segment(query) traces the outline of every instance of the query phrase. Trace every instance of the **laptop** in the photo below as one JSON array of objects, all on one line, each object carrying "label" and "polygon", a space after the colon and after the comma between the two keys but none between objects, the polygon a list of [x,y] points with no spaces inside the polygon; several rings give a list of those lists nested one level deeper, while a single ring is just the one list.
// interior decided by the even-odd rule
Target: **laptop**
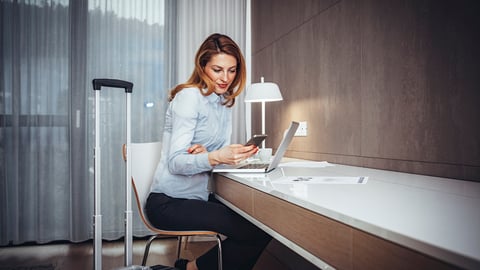
[{"label": "laptop", "polygon": [[292,121],[290,126],[287,131],[282,140],[271,162],[269,163],[247,162],[236,165],[230,165],[222,164],[214,167],[213,172],[223,172],[246,173],[265,173],[269,172],[273,170],[278,166],[284,155],[299,125],[299,122]]}]

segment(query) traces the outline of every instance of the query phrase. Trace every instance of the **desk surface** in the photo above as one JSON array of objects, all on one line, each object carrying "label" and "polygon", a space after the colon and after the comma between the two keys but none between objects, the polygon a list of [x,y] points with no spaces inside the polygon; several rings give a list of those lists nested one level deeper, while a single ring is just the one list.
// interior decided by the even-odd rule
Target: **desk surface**
[{"label": "desk surface", "polygon": [[[294,163],[289,167],[287,159],[283,166],[268,174],[240,174],[226,173],[222,175],[263,192],[371,234],[456,265],[471,269],[480,267],[480,183],[373,169],[324,163],[303,164],[301,168]],[[301,177],[316,176],[365,176],[369,178],[366,184],[324,184],[301,181],[290,183],[282,181],[290,176]]]}]

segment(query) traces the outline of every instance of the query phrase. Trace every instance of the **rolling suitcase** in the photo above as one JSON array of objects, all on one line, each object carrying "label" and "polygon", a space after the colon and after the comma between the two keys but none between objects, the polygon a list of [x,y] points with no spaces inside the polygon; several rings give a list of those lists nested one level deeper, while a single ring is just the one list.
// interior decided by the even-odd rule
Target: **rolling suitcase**
[{"label": "rolling suitcase", "polygon": [[154,266],[133,266],[125,267],[117,269],[115,270],[180,270],[177,268],[168,266],[160,265],[156,265]]},{"label": "rolling suitcase", "polygon": [[127,159],[126,166],[125,193],[126,191],[125,214],[125,251],[124,258],[125,266],[132,266],[132,261],[133,229],[131,199],[132,201],[131,182],[131,161],[129,155],[131,144],[131,95],[133,87],[133,83],[126,81],[111,79],[93,79],[92,83],[95,94],[95,136],[94,159],[94,214],[93,218],[94,240],[94,269],[98,270],[102,269],[102,226],[101,203],[101,170],[100,163],[101,159],[100,136],[100,91],[102,87],[121,88],[125,90],[126,96],[126,155]]}]

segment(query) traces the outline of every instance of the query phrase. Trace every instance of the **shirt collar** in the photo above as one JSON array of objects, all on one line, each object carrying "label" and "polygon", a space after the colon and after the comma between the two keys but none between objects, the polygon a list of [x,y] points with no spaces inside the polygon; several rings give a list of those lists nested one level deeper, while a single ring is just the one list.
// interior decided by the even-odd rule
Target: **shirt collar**
[{"label": "shirt collar", "polygon": [[211,94],[207,96],[206,95],[207,100],[211,103],[222,103],[224,100],[223,94],[222,96],[220,96],[214,93],[213,93]]}]

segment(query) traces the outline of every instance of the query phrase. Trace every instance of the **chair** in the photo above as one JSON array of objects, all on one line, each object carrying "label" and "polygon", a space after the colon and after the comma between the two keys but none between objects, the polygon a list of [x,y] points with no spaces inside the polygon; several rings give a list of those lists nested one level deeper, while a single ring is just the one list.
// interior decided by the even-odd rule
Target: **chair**
[{"label": "chair", "polygon": [[[150,246],[155,239],[164,236],[173,236],[178,238],[177,251],[177,260],[180,256],[181,246],[183,237],[196,236],[211,236],[215,237],[218,245],[218,269],[222,270],[222,257],[221,238],[219,233],[211,231],[176,231],[162,230],[155,227],[149,222],[144,212],[144,207],[150,190],[150,186],[152,182],[154,173],[160,159],[161,151],[161,142],[151,142],[149,143],[132,143],[130,149],[132,179],[132,185],[140,217],[144,224],[154,235],[151,236],[147,242],[142,261],[142,266],[145,266],[149,253]],[[126,147],[124,144],[123,149],[123,155],[125,161],[126,159]]]}]

